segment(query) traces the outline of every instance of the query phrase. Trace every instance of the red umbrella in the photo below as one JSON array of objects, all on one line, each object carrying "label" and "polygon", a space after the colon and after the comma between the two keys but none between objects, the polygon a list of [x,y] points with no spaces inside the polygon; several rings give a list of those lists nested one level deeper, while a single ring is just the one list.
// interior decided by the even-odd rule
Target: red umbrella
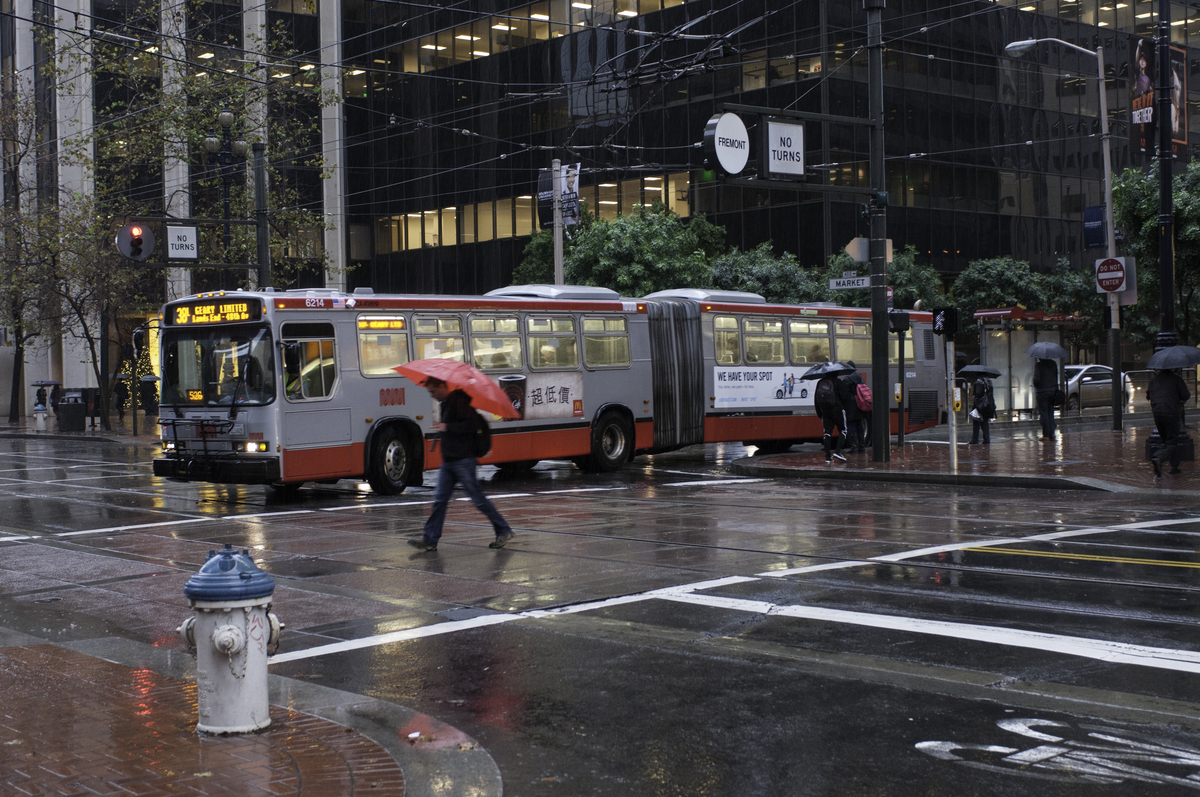
[{"label": "red umbrella", "polygon": [[466,363],[445,359],[422,359],[394,367],[397,372],[422,386],[431,377],[445,382],[451,390],[460,389],[470,396],[472,406],[478,409],[491,412],[504,418],[516,419],[520,417],[511,400],[495,382],[482,372]]}]

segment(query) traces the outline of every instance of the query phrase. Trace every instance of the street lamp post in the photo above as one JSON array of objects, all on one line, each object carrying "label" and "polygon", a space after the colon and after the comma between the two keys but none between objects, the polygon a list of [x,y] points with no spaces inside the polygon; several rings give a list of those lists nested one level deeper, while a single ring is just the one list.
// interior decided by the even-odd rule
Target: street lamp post
[{"label": "street lamp post", "polygon": [[[1098,70],[1102,150],[1104,177],[1104,198],[1106,237],[1106,257],[1111,259],[1117,256],[1113,215],[1111,143],[1109,128],[1104,50],[1102,44],[1093,51],[1057,38],[1043,38],[1012,42],[1005,47],[1005,53],[1012,57],[1020,57],[1037,44],[1054,43],[1096,58]],[[1112,369],[1112,386],[1111,401],[1113,430],[1121,430],[1124,394],[1120,355],[1120,321],[1119,298],[1116,292],[1109,292],[1110,326],[1108,336],[1109,352]]]},{"label": "street lamp post", "polygon": [[218,164],[222,187],[224,229],[223,242],[224,247],[227,251],[231,243],[230,222],[231,218],[230,201],[230,190],[235,172],[235,166],[243,164],[249,148],[247,141],[240,135],[235,139],[231,139],[231,129],[236,118],[232,110],[225,108],[218,114],[218,121],[222,129],[222,134],[220,138],[211,130],[203,142],[208,155],[208,163],[211,167]]}]

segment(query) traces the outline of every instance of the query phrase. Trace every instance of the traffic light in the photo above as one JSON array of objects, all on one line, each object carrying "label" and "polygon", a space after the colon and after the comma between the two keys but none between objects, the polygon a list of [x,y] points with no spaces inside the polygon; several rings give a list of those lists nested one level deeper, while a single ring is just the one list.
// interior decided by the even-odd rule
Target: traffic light
[{"label": "traffic light", "polygon": [[118,232],[116,238],[116,244],[120,253],[127,258],[137,261],[145,261],[153,254],[155,246],[155,238],[150,229],[141,223],[134,223],[123,226]]},{"label": "traffic light", "polygon": [[952,335],[956,333],[958,329],[958,308],[954,307],[946,307],[933,309],[933,330],[935,334],[944,335]]},{"label": "traffic light", "polygon": [[898,333],[909,331],[910,327],[910,318],[908,312],[898,311],[893,311],[888,313],[889,332]]}]

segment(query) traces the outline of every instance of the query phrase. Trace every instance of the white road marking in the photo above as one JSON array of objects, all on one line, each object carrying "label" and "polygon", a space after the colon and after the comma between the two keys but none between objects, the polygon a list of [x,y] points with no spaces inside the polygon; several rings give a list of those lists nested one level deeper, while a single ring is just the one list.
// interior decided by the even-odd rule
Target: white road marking
[{"label": "white road marking", "polygon": [[52,534],[46,536],[59,537],[69,537],[105,533],[112,533],[133,530],[187,524],[192,523],[211,522],[218,519],[211,517],[202,517],[187,519],[152,523],[110,527]]},{"label": "white road marking", "polygon": [[41,539],[41,535],[25,535],[23,536],[0,537],[0,543],[7,542],[12,542]]},{"label": "white road marking", "polygon": [[556,490],[539,491],[538,495],[566,494],[573,493],[625,490],[630,488],[623,486],[616,487],[602,487],[576,488]]},{"label": "white road marking", "polygon": [[354,510],[366,510],[385,507],[408,506],[431,504],[432,500],[396,502],[359,505],[325,508],[319,511],[331,512]]},{"label": "white road marking", "polygon": [[746,478],[744,479],[716,479],[670,483],[665,483],[661,486],[679,487],[686,486],[702,486],[722,484],[742,484],[763,482],[768,480],[759,478]]},{"label": "white road marking", "polygon": [[[763,601],[699,594],[699,590],[757,581],[758,577],[730,576],[554,609],[532,610],[514,614],[488,615],[461,621],[452,621],[310,648],[270,657],[270,665],[526,619],[541,619],[650,600],[664,600],[701,606],[930,635],[1059,653],[1117,663],[1200,674],[1200,652],[1162,648],[1017,629],[849,611],[801,605],[781,605]],[[1200,517],[1068,530],[997,540],[979,540],[913,550],[863,561],[840,562],[757,574],[768,577],[877,563],[899,561],[933,553],[967,548],[1052,540],[1096,534],[1199,522]]]},{"label": "white road marking", "polygon": [[1153,647],[1018,629],[931,620],[895,615],[883,615],[799,605],[780,605],[767,602],[688,593],[662,594],[663,599],[695,605],[843,624],[847,624],[996,644],[1052,652],[1101,660],[1111,663],[1128,664],[1200,674],[1200,652]]},{"label": "white road marking", "polygon": [[237,521],[294,515],[315,513],[315,510],[291,510],[293,511],[271,512],[266,512],[242,515],[227,515],[222,517],[221,520]]},{"label": "white road marking", "polygon": [[272,656],[268,660],[269,664],[281,663],[431,636],[449,633],[524,619],[538,619],[576,613],[654,599],[668,594],[683,595],[690,589],[707,589],[734,583],[757,580],[749,577],[727,577],[693,584],[667,588],[553,609],[527,611],[515,614],[486,615],[459,621],[450,621],[358,639],[329,644]]}]

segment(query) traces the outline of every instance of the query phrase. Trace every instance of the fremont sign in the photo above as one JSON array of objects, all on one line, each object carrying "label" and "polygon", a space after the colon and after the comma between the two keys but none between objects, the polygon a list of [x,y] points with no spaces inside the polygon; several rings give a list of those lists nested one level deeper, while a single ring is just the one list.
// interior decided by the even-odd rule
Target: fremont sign
[{"label": "fremont sign", "polygon": [[1097,288],[1097,293],[1106,293],[1119,292],[1125,290],[1126,272],[1124,258],[1108,258],[1096,261],[1095,269]]},{"label": "fremont sign", "polygon": [[746,166],[749,156],[749,136],[746,128],[740,117],[733,113],[719,113],[710,118],[704,130],[704,145],[709,156],[715,159],[720,167],[726,174],[735,175],[740,173]]}]

